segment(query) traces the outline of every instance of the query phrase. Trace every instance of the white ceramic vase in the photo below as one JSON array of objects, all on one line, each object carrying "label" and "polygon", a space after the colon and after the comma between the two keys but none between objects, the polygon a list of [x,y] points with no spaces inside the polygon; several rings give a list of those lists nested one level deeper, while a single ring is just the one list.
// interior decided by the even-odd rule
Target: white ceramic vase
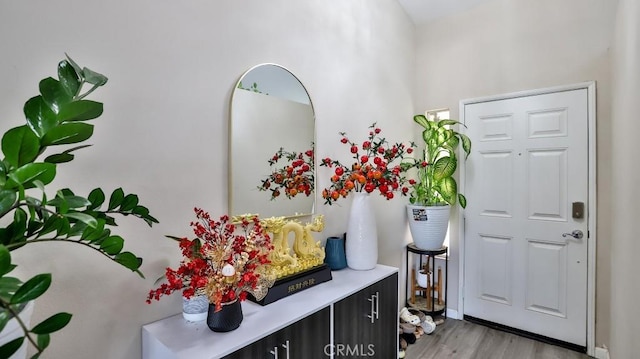
[{"label": "white ceramic vase", "polygon": [[345,248],[347,263],[348,267],[355,270],[368,270],[372,269],[376,266],[378,258],[378,251],[377,230],[375,216],[374,212],[370,204],[370,194],[363,192],[356,192],[353,197],[349,215]]},{"label": "white ceramic vase", "polygon": [[419,248],[425,250],[437,250],[441,248],[445,239],[448,227],[450,212],[450,205],[440,206],[426,206],[407,205],[407,211],[410,230],[415,245]]}]

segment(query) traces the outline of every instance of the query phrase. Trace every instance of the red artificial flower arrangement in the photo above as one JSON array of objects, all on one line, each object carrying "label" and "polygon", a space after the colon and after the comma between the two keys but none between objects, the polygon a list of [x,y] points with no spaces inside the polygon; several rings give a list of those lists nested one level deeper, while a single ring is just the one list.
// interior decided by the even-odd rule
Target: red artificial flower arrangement
[{"label": "red artificial flower arrangement", "polygon": [[[271,199],[273,200],[280,196],[283,192],[286,197],[290,199],[299,194],[310,196],[314,189],[314,151],[313,143],[311,148],[303,152],[290,152],[281,148],[267,161],[272,169],[272,173],[266,178],[258,188],[261,191],[271,190]],[[286,161],[284,166],[274,169],[273,168],[281,159]]]},{"label": "red artificial flower arrangement", "polygon": [[412,153],[417,146],[412,142],[408,144],[398,143],[391,145],[379,134],[383,131],[374,124],[370,126],[369,138],[360,145],[350,140],[344,132],[340,132],[342,144],[348,145],[354,160],[349,166],[343,164],[339,161],[328,158],[323,159],[320,165],[335,169],[331,179],[331,186],[323,190],[322,195],[325,200],[325,204],[331,204],[341,198],[346,198],[351,191],[372,193],[377,190],[379,194],[388,199],[394,198],[394,192],[399,192],[403,197],[407,195],[409,188],[405,185],[408,181],[405,175],[406,171],[415,166],[417,162],[412,158],[405,160],[405,156]]},{"label": "red artificial flower arrangement", "polygon": [[195,295],[206,295],[217,311],[221,309],[223,303],[246,299],[248,293],[253,294],[259,300],[266,295],[267,290],[273,283],[273,278],[268,272],[268,254],[273,248],[269,235],[264,230],[257,216],[249,218],[242,217],[240,223],[232,223],[227,215],[221,216],[218,221],[211,219],[209,213],[195,207],[196,221],[190,223],[196,239],[169,237],[178,240],[184,258],[177,269],[167,268],[165,275],[167,281],[158,288],[150,291],[146,303],[151,303],[152,299],[159,300],[162,295],[168,295],[181,289],[183,297],[188,299]]}]

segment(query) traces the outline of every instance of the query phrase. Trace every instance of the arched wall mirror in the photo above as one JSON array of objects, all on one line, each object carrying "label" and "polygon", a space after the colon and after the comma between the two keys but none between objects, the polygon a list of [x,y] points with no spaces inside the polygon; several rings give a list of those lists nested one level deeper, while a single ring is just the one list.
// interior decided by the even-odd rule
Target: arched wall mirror
[{"label": "arched wall mirror", "polygon": [[[289,217],[313,214],[315,203],[315,166],[313,160],[313,146],[315,138],[315,123],[313,107],[309,96],[305,88],[295,75],[282,66],[274,64],[262,64],[254,67],[243,74],[236,85],[231,98],[229,150],[229,213],[236,215],[249,213],[258,214],[263,218],[284,216]],[[289,160],[287,154],[297,154],[303,162],[291,164],[297,159]],[[293,171],[287,178],[286,167],[292,167]],[[295,178],[295,191],[291,191],[291,181]],[[277,162],[273,163],[278,153],[282,154]],[[299,177],[295,177],[302,169],[306,169]],[[282,172],[282,177],[275,175]]]}]

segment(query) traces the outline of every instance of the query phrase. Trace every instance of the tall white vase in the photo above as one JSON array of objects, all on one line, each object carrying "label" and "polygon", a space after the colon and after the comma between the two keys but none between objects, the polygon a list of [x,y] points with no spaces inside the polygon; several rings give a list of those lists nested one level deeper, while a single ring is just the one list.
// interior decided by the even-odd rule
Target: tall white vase
[{"label": "tall white vase", "polygon": [[376,266],[378,258],[378,249],[377,232],[375,215],[370,203],[370,194],[363,192],[356,192],[351,205],[348,223],[345,247],[347,263],[348,267],[357,270],[368,270],[372,269]]}]

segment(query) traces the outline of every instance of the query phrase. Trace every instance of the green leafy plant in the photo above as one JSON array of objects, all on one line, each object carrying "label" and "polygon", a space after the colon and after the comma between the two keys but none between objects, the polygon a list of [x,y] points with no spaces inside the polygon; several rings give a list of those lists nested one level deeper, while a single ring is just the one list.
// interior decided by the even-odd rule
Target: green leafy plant
[{"label": "green leafy plant", "polygon": [[418,168],[417,180],[409,180],[412,187],[410,198],[410,203],[416,205],[431,206],[448,204],[455,205],[457,201],[461,207],[466,208],[466,197],[458,191],[457,183],[453,176],[457,168],[458,162],[456,154],[457,149],[461,143],[466,159],[471,152],[471,141],[467,136],[447,127],[458,124],[465,126],[458,121],[446,119],[440,120],[438,118],[430,119],[423,115],[416,115],[413,120],[423,128],[422,135],[425,144],[425,148],[420,165],[413,165]]},{"label": "green leafy plant", "polygon": [[[46,78],[39,82],[39,95],[28,100],[24,106],[26,124],[10,129],[4,133],[1,143],[4,158],[0,163],[0,224],[6,226],[0,228],[0,332],[11,318],[16,318],[25,335],[0,346],[0,358],[7,358],[17,351],[26,339],[35,347],[37,353],[31,358],[37,358],[49,344],[50,334],[65,327],[71,319],[70,313],[57,313],[29,329],[17,314],[26,303],[39,297],[50,287],[52,277],[50,273],[38,274],[24,282],[8,275],[17,265],[12,263],[10,252],[36,242],[64,242],[84,246],[125,267],[142,276],[139,268],[143,260],[130,252],[123,251],[124,238],[111,233],[110,227],[117,226],[114,215],[132,216],[143,220],[150,226],[158,221],[150,215],[149,210],[138,203],[138,195],[126,194],[120,187],[111,193],[106,208],[102,207],[106,199],[104,191],[100,188],[93,189],[86,198],[76,194],[68,188],[58,190],[53,198],[49,198],[44,187],[54,180],[58,166],[74,159],[74,152],[90,145],[77,145],[92,137],[94,125],[87,122],[101,116],[104,104],[83,98],[108,81],[106,77],[87,68],[80,68],[69,56],[58,64],[58,79]],[[39,160],[51,146],[75,145],[65,150],[47,155],[43,160]],[[82,93],[84,85],[91,86],[86,92]]]}]

